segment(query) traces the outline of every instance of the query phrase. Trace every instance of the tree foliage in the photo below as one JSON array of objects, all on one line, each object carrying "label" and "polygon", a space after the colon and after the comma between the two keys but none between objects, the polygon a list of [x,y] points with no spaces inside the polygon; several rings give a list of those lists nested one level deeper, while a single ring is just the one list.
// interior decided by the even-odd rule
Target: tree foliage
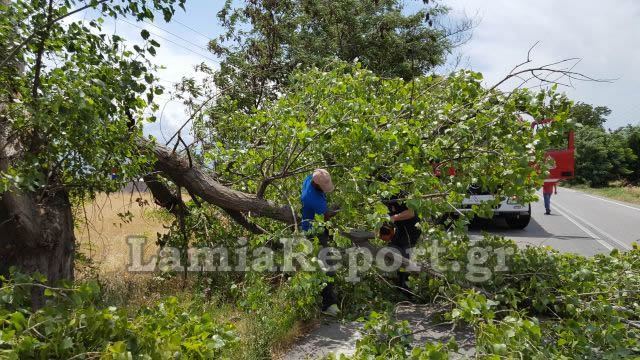
[{"label": "tree foliage", "polygon": [[596,187],[606,186],[611,181],[625,179],[634,172],[631,167],[637,158],[632,149],[628,148],[624,137],[617,133],[609,133],[603,129],[591,127],[582,127],[576,133],[576,172],[577,180],[588,183],[590,185]]},{"label": "tree foliage", "polygon": [[218,15],[221,24],[227,31],[208,46],[217,55],[223,58],[220,71],[213,77],[217,86],[239,103],[240,108],[249,110],[260,105],[264,99],[273,99],[289,80],[289,74],[296,68],[306,69],[315,66],[322,67],[336,59],[351,62],[357,59],[368,69],[383,77],[400,77],[406,80],[422,74],[445,61],[448,52],[467,35],[470,25],[466,21],[452,28],[441,26],[439,20],[448,12],[447,8],[434,2],[430,4],[412,4],[423,8],[413,12],[407,11],[402,0],[365,0],[315,1],[303,0],[267,1],[245,1],[242,6],[235,8],[233,1],[228,1]]},{"label": "tree foliage", "polygon": [[[144,117],[141,113],[151,105],[154,96],[162,93],[162,88],[154,84],[153,68],[147,60],[159,44],[147,37],[144,47],[128,48],[123,37],[104,33],[102,26],[104,19],[99,17],[90,21],[74,20],[68,14],[85,4],[69,0],[56,4],[42,1],[18,1],[2,9],[0,25],[4,55],[1,60],[24,65],[24,72],[18,72],[16,68],[6,67],[0,82],[3,84],[0,95],[4,104],[2,121],[9,140],[21,144],[11,156],[13,163],[3,171],[1,192],[6,191],[14,187],[43,192],[62,187],[91,192],[115,188],[104,180],[114,167],[127,178],[138,172],[147,160],[143,156],[137,157],[137,146],[134,140],[141,134]],[[104,16],[131,16],[140,20],[153,19],[155,11],[163,12],[169,20],[174,11],[174,1],[159,1],[149,4],[134,2],[113,3],[102,1],[96,1],[84,7],[99,9]]]},{"label": "tree foliage", "polygon": [[603,106],[594,106],[583,103],[578,103],[572,107],[571,116],[577,123],[583,126],[576,131],[576,178],[574,182],[585,183],[595,187],[606,186],[610,181],[621,180],[627,182],[638,182],[638,160],[640,153],[638,127],[628,126],[615,131],[605,130],[604,125],[607,116],[611,114],[611,110]]},{"label": "tree foliage", "polygon": [[[239,190],[298,208],[299,187],[303,178],[316,167],[329,168],[337,185],[337,192],[330,197],[343,209],[338,219],[346,226],[364,225],[363,221],[374,214],[384,215],[386,210],[379,202],[380,196],[403,189],[411,196],[409,203],[427,218],[452,211],[451,204],[460,202],[470,184],[479,183],[498,194],[516,195],[526,202],[531,199],[544,174],[537,172],[530,164],[543,161],[543,150],[560,131],[569,112],[567,99],[551,90],[535,94],[521,89],[508,95],[495,91],[486,91],[481,84],[482,74],[464,71],[447,76],[425,76],[406,82],[402,79],[385,79],[358,65],[338,64],[330,70],[315,69],[294,75],[287,93],[251,115],[241,111],[225,110],[231,115],[223,122],[217,122],[210,127],[216,148],[203,154],[207,162],[215,164],[217,179]],[[554,117],[558,119],[551,129],[533,134],[529,123],[520,120],[517,115],[525,111],[537,118]],[[455,167],[456,176],[435,176],[437,162],[441,168]],[[387,184],[374,180],[380,172],[391,174],[394,180]],[[236,102],[230,101],[219,105],[234,107]]]},{"label": "tree foliage", "polygon": [[626,177],[631,183],[640,183],[640,125],[628,125],[628,126],[620,128],[614,131],[614,134],[620,137],[624,142],[633,155],[628,158],[628,166],[630,173]]},{"label": "tree foliage", "polygon": [[579,102],[573,106],[571,111],[571,115],[576,121],[578,123],[584,126],[599,128],[603,128],[607,116],[611,115],[611,110],[605,106],[594,106],[583,102]]}]

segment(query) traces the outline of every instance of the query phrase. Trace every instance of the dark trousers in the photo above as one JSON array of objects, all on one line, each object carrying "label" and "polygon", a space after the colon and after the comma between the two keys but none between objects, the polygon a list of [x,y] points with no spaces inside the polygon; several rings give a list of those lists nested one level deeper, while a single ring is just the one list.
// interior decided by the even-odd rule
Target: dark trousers
[{"label": "dark trousers", "polygon": [[[398,250],[401,256],[407,259],[410,259],[409,249],[415,246],[420,236],[420,232],[416,232],[415,236],[411,236],[407,233],[403,234],[399,230],[395,236],[390,243],[390,246]],[[410,274],[401,267],[397,272],[396,282],[396,286],[398,286],[402,292],[409,296],[413,295],[408,291],[407,282]]]},{"label": "dark trousers", "polygon": [[[323,289],[321,293],[322,297],[322,310],[324,310],[330,306],[337,303],[337,297],[335,291],[333,282],[329,282]],[[322,248],[328,247],[329,235],[328,230],[325,230],[324,232],[317,236],[319,241]],[[327,271],[326,275],[330,276],[333,279],[335,275],[335,271]],[[331,263],[327,263],[327,265],[331,266],[336,264]],[[326,259],[318,259],[324,262]]]},{"label": "dark trousers", "polygon": [[550,206],[551,198],[552,194],[550,193],[543,193],[543,195],[545,210],[548,212],[550,212]]}]

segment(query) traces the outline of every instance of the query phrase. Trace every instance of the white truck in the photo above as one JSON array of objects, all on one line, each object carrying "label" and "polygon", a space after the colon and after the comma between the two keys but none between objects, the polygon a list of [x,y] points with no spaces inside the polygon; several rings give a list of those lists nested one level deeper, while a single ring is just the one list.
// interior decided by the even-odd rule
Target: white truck
[{"label": "white truck", "polygon": [[[553,168],[549,169],[549,174],[544,183],[549,182],[556,183],[561,180],[573,178],[575,165],[574,155],[575,151],[574,138],[574,130],[568,130],[565,139],[560,148],[547,150],[545,156],[553,161]],[[510,228],[515,229],[523,229],[528,226],[531,219],[531,204],[520,204],[515,197],[503,197],[498,205],[493,207],[493,218],[503,217]],[[469,212],[473,205],[478,205],[488,202],[494,202],[496,196],[488,192],[484,191],[479,187],[470,187],[467,197],[463,200],[461,205],[457,210],[460,212]],[[554,119],[532,120],[532,128],[535,132],[540,128],[549,125]]]}]

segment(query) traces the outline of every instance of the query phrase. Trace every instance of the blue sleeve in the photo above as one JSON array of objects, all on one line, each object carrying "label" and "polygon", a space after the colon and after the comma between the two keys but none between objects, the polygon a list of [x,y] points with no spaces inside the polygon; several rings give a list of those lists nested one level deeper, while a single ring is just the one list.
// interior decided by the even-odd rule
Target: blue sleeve
[{"label": "blue sleeve", "polygon": [[326,199],[319,197],[315,199],[312,205],[315,214],[325,214],[327,211],[327,203]]}]

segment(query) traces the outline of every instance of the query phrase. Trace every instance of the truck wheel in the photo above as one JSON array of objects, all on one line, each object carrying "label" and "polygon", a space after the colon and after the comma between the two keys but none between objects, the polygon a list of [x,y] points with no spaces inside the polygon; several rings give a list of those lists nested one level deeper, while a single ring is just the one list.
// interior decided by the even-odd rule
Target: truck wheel
[{"label": "truck wheel", "polygon": [[529,209],[528,214],[524,215],[520,215],[512,217],[508,217],[505,219],[508,226],[512,229],[523,229],[527,227],[530,222],[531,218],[531,207],[529,204]]}]

